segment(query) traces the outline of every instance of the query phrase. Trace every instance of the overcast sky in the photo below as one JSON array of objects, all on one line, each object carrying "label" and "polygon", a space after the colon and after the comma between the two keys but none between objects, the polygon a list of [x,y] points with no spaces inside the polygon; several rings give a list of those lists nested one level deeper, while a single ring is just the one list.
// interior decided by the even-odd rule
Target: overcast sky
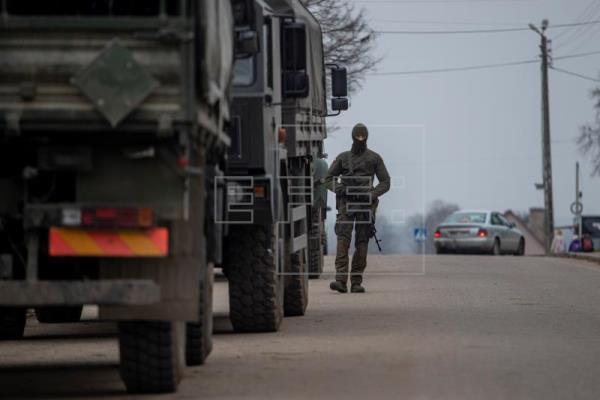
[{"label": "overcast sky", "polygon": [[[437,198],[456,203],[465,208],[478,208],[526,210],[533,206],[543,206],[543,192],[534,189],[534,182],[541,182],[541,133],[540,66],[536,63],[484,70],[391,76],[368,76],[363,89],[352,97],[350,110],[330,121],[345,127],[331,134],[326,143],[330,163],[340,151],[350,148],[350,127],[359,120],[370,127],[369,147],[383,156],[396,185],[381,203],[383,210],[411,214]],[[600,19],[600,0],[452,0],[386,1],[354,1],[365,10],[375,30],[461,30],[524,27],[530,22],[538,24],[546,17],[551,25]],[[459,67],[535,59],[539,54],[539,36],[532,31],[451,35],[379,35],[377,53],[385,57],[377,72],[389,72]],[[550,70],[551,127],[555,217],[557,225],[572,222],[569,206],[574,199],[574,164],[578,159],[582,165],[585,214],[600,214],[600,177],[590,178],[591,166],[578,152],[575,142],[579,126],[594,119],[593,103],[588,94],[596,83]],[[552,45],[554,56],[600,50],[600,24],[564,29],[550,29],[549,38],[556,38]],[[593,56],[554,61],[554,66],[597,78],[600,69],[600,54]]]}]

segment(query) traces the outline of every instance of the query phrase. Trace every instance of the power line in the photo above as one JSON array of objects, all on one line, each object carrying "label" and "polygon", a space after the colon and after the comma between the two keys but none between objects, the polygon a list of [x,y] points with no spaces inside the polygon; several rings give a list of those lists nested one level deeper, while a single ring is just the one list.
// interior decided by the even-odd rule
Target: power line
[{"label": "power line", "polygon": [[[527,26],[522,28],[506,28],[488,29],[466,30],[462,30],[416,31],[383,30],[375,30],[374,32],[378,34],[470,34],[493,33],[515,32],[524,31],[531,31]],[[576,26],[600,24],[600,20],[593,20],[595,21],[590,21],[575,23],[555,24],[547,27],[548,29],[561,28],[566,28]]]},{"label": "power line", "polygon": [[[574,34],[570,36],[565,36],[562,42],[558,44],[555,48],[557,49],[561,48],[563,52],[566,50],[563,48],[569,48],[571,52],[578,50],[584,46],[588,41],[589,37],[594,37],[595,33],[598,29],[598,25],[593,26],[587,25],[586,26],[580,27],[570,32],[574,32]],[[589,11],[589,16],[587,20],[594,20],[600,18],[600,2],[597,2],[594,8]]]},{"label": "power line", "polygon": [[553,60],[566,59],[572,58],[576,58],[588,56],[593,55],[600,54],[600,50],[598,51],[594,51],[582,53],[566,55],[567,56],[561,56],[553,57]]},{"label": "power line", "polygon": [[354,3],[365,4],[408,4],[412,3],[427,4],[442,4],[465,3],[482,3],[480,4],[489,3],[525,3],[537,1],[541,0],[355,0]]},{"label": "power line", "polygon": [[[586,16],[590,15],[590,14],[594,9],[594,5],[596,4],[596,0],[591,0],[590,2],[573,22],[585,22],[586,20]],[[569,31],[567,30],[560,33],[552,39],[554,41],[565,35],[568,37],[569,35],[573,36],[582,28],[578,28],[573,31]],[[559,44],[556,48],[562,47],[564,45]],[[587,20],[594,18],[592,17]]]},{"label": "power line", "polygon": [[510,66],[522,65],[527,64],[538,63],[540,60],[524,60],[522,61],[510,62],[493,64],[477,65],[473,66],[457,67],[435,69],[421,70],[413,70],[392,72],[373,73],[369,75],[382,76],[404,75],[417,74],[437,73],[444,72],[452,72],[473,70],[486,69]]},{"label": "power line", "polygon": [[375,18],[370,20],[370,22],[392,23],[397,24],[426,24],[431,25],[435,24],[440,25],[450,25],[485,26],[500,26],[521,27],[527,24],[523,22],[496,22],[490,21],[486,22],[462,21],[426,20],[409,20],[389,19],[385,19]]},{"label": "power line", "polygon": [[378,34],[470,34],[491,33],[510,32],[525,31],[529,31],[529,28],[500,28],[496,29],[492,29],[470,30],[457,30],[435,31],[408,31],[386,30],[375,30],[374,32]]},{"label": "power line", "polygon": [[596,82],[600,82],[600,80],[581,74],[555,67],[551,67],[551,69],[559,72],[574,76],[583,79]]},{"label": "power line", "polygon": [[[531,60],[526,60],[502,63],[488,64],[469,66],[445,68],[420,70],[413,70],[389,72],[371,73],[370,76],[392,76],[401,75],[424,74],[432,73],[451,72],[474,70],[488,69],[511,66],[539,63],[538,59],[533,59]],[[554,57],[554,60],[566,59],[584,57],[592,55],[600,54],[600,50],[597,51]]]}]

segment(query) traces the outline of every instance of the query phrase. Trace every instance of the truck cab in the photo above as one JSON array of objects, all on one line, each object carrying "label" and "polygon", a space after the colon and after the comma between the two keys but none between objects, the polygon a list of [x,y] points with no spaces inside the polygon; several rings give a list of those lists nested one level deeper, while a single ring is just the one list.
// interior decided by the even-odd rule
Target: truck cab
[{"label": "truck cab", "polygon": [[[278,329],[283,315],[304,315],[308,302],[308,274],[310,260],[322,260],[322,217],[325,213],[316,212],[327,205],[316,204],[313,194],[317,161],[323,157],[323,141],[327,136],[325,120],[328,115],[325,64],[323,50],[323,34],[316,18],[297,0],[240,2],[248,17],[243,24],[235,24],[238,34],[251,30],[257,33],[259,48],[254,56],[236,60],[234,69],[231,138],[225,178],[228,196],[228,204],[224,219],[227,225],[226,256],[222,265],[229,280],[230,314],[234,329],[241,331],[272,331]],[[337,112],[347,108],[345,70],[334,65],[332,78],[335,82],[334,104]],[[246,251],[233,250],[241,244]]]}]

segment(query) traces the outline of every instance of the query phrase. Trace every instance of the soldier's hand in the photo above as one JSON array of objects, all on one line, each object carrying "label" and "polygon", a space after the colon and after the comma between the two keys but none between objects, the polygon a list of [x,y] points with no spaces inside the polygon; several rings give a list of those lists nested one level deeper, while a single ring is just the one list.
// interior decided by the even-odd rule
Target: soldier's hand
[{"label": "soldier's hand", "polygon": [[346,186],[342,184],[336,184],[334,189],[336,196],[338,196],[342,197],[346,195],[347,189],[346,191]]}]

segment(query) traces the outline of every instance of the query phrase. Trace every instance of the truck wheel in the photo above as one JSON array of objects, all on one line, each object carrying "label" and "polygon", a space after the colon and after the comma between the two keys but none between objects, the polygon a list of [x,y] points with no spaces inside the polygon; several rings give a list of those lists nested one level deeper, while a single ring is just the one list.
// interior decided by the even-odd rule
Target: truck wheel
[{"label": "truck wheel", "polygon": [[212,350],[213,312],[212,302],[213,290],[213,266],[210,262],[205,269],[206,270],[200,283],[199,302],[199,323],[186,323],[186,365],[191,366],[202,365]]},{"label": "truck wheel", "polygon": [[35,312],[37,320],[41,323],[72,323],[79,322],[82,314],[83,306],[62,306],[58,307],[39,307],[35,308]]},{"label": "truck wheel", "polygon": [[321,208],[313,208],[311,215],[311,220],[308,238],[309,242],[309,268],[308,270],[310,274],[309,279],[318,279],[323,271],[323,260],[324,250],[322,233],[321,212]]},{"label": "truck wheel", "polygon": [[0,340],[12,340],[21,339],[24,334],[24,330],[26,323],[26,308],[8,307],[0,307]]},{"label": "truck wheel", "polygon": [[157,393],[174,392],[181,378],[183,366],[183,342],[185,333],[183,323],[147,321],[128,321],[119,323],[120,374],[129,393]]},{"label": "truck wheel", "polygon": [[228,239],[228,248],[225,263],[229,285],[230,319],[236,332],[269,332],[278,330],[283,316],[283,282],[282,275],[278,273],[274,237],[270,227],[255,225],[231,227]]},{"label": "truck wheel", "polygon": [[284,316],[304,316],[308,303],[308,274],[306,270],[306,263],[304,260],[304,252],[299,252],[301,253],[292,254],[291,257],[290,271],[286,274],[285,279],[284,304]]}]

